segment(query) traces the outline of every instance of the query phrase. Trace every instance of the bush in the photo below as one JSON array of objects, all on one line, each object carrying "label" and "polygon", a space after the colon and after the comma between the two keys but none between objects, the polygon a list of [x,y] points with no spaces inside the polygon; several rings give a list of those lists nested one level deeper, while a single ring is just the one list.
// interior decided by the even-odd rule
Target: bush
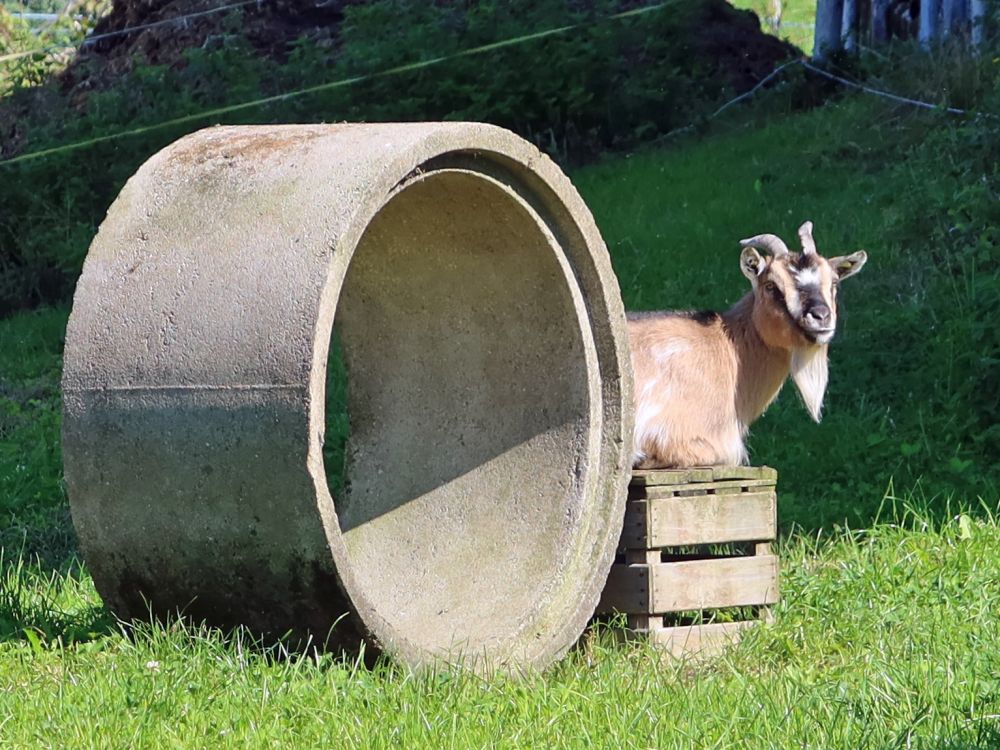
[{"label": "bush", "polygon": [[[134,65],[109,88],[99,88],[103,73],[87,76],[96,59],[84,57],[62,77],[67,86],[82,80],[97,90],[72,89],[60,96],[23,90],[0,107],[0,123],[13,122],[0,153],[4,156],[107,136],[192,115],[187,121],[0,168],[5,188],[0,197],[0,317],[15,309],[68,300],[91,236],[120,187],[147,157],[186,132],[215,123],[418,120],[475,120],[509,127],[561,159],[587,158],[604,149],[626,147],[686,123],[734,89],[745,90],[794,49],[760,33],[756,18],[719,0],[699,0],[625,19],[601,20],[633,4],[625,0],[453,1],[380,0],[346,6],[333,45],[314,34],[301,35],[281,59],[261,57],[249,40],[240,13],[229,15],[198,44],[179,52],[174,65]],[[364,80],[218,116],[198,117],[198,112],[354,77]],[[582,24],[571,32],[541,37],[474,55],[459,55],[464,50],[571,24]],[[372,75],[394,67],[448,56],[452,59],[426,68],[384,76]]]}]

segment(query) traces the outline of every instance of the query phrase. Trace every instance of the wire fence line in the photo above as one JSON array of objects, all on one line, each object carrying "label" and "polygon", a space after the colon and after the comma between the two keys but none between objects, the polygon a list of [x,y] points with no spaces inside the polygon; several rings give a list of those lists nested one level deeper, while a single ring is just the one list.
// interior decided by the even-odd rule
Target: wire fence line
[{"label": "wire fence line", "polygon": [[25,10],[22,6],[20,11],[10,11],[9,6],[4,4],[3,0],[0,0],[0,6],[7,7],[10,15],[16,18],[20,18],[28,23],[31,33],[40,37],[50,31],[60,19],[65,17],[75,22],[85,19],[85,14],[72,13],[73,7],[77,0],[65,0],[62,9],[53,13],[35,13]]},{"label": "wire fence line", "polygon": [[[746,92],[726,102],[704,119],[713,120],[732,106],[753,96],[768,83],[790,68],[797,66],[801,66],[810,71],[844,86],[893,101],[910,105],[925,109],[959,115],[969,115],[969,111],[953,107],[944,107],[880,90],[848,79],[813,65],[806,57],[789,61],[779,66]],[[663,140],[693,130],[698,123],[694,122],[672,130],[660,136],[657,140]],[[986,112],[977,114],[992,118],[997,116]]]},{"label": "wire fence line", "polygon": [[713,119],[732,106],[753,96],[769,82],[777,77],[787,69],[797,64],[801,63],[801,60],[792,60],[778,67],[762,79],[748,91],[726,102],[711,114],[708,119]]},{"label": "wire fence line", "polygon": [[[592,21],[570,24],[478,46],[451,54],[396,66],[371,73],[341,79],[274,95],[206,110],[151,124],[14,156],[0,161],[0,166],[7,166],[53,155],[77,150],[103,143],[205,119],[288,100],[315,93],[332,90],[386,77],[425,69],[439,64],[565,33],[599,23],[633,17],[683,3],[685,0],[666,0],[659,3],[614,14]],[[712,120],[731,107],[752,97],[767,84],[789,69],[799,66],[844,86],[893,101],[929,110],[958,115],[968,115],[968,111],[953,107],[945,107],[880,90],[848,79],[817,67],[805,57],[781,64],[747,91],[725,102],[705,119]],[[700,120],[667,132],[656,140],[662,140],[694,129]],[[259,0],[247,0],[229,7],[254,3]],[[992,118],[998,116],[990,113],[979,113]]]},{"label": "wire fence line", "polygon": [[[751,97],[768,83],[776,78],[788,68],[800,64],[801,60],[795,59],[780,65],[763,78],[749,90],[727,101],[704,119],[710,122],[732,106]],[[671,130],[655,138],[653,142],[661,142],[693,130],[698,126],[698,120]]]},{"label": "wire fence line", "polygon": [[186,24],[189,19],[201,17],[254,4],[260,6],[267,0],[240,0],[240,2],[231,3],[158,21],[138,25],[110,32],[91,35],[76,43],[52,45],[42,49],[24,51],[0,55],[0,63],[3,63],[36,55],[48,55],[54,52],[79,49],[103,40],[155,28],[176,24]]},{"label": "wire fence line", "polygon": [[946,112],[951,114],[964,115],[969,113],[965,110],[953,107],[945,107],[879,90],[860,83],[854,82],[818,67],[802,59],[799,63],[812,72],[848,87],[863,91],[870,94],[921,108]]}]

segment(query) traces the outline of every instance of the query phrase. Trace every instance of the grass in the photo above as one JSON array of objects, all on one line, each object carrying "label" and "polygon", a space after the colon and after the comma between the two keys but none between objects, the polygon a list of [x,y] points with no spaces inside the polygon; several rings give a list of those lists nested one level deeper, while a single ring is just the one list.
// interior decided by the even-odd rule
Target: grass
[{"label": "grass", "polygon": [[[910,515],[905,526],[880,524],[869,531],[787,539],[782,546],[785,602],[777,608],[775,625],[755,631],[725,657],[707,664],[664,663],[644,646],[614,646],[606,635],[592,634],[577,651],[544,675],[484,680],[457,672],[415,675],[382,662],[373,669],[332,657],[292,657],[256,648],[244,638],[178,624],[144,626],[127,636],[111,627],[76,642],[39,635],[0,644],[0,744],[13,747],[424,747],[447,748],[498,747],[810,747],[833,748],[898,747],[957,748],[990,747],[1000,743],[1000,679],[996,673],[1000,636],[994,620],[1000,604],[1000,581],[995,574],[1000,531],[994,519],[961,517],[940,526]],[[87,581],[70,576],[50,578],[14,568],[29,598],[46,598],[75,623],[87,621],[99,601]]]},{"label": "grass", "polygon": [[[815,426],[789,391],[755,427],[751,445],[755,461],[779,467],[783,599],[772,625],[760,628],[720,659],[702,664],[662,662],[643,645],[615,646],[606,632],[592,631],[569,657],[544,674],[485,680],[455,671],[415,674],[381,661],[372,669],[349,657],[292,655],[252,642],[244,633],[222,633],[188,623],[150,623],[125,632],[103,608],[84,563],[75,558],[60,475],[58,374],[66,310],[42,310],[0,322],[0,747],[609,747],[1000,748],[1000,575],[997,472],[989,429],[992,325],[985,315],[1000,288],[993,256],[980,257],[979,236],[991,243],[989,205],[962,203],[976,183],[965,169],[936,169],[943,148],[951,165],[965,164],[962,134],[935,114],[915,115],[851,97],[810,112],[778,116],[770,105],[721,123],[711,135],[611,159],[573,174],[608,242],[628,308],[723,307],[743,293],[736,239],[767,230],[792,237],[802,219],[813,219],[820,250],[829,254],[867,247],[870,265],[843,289],[847,318],[835,344],[826,420]],[[956,207],[970,205],[969,233]]]},{"label": "grass", "polygon": [[[935,232],[955,236],[953,208],[964,178],[937,170],[936,141],[921,142],[943,125],[938,117],[904,112],[871,101],[849,99],[787,119],[751,121],[742,116],[708,139],[667,152],[651,150],[583,170],[574,177],[608,241],[627,309],[726,308],[749,288],[738,268],[738,238],[771,231],[792,240],[801,221],[813,219],[819,250],[829,256],[864,248],[870,253],[867,267],[843,286],[838,334],[831,348],[831,380],[822,424],[812,424],[790,388],[754,427],[750,442],[752,460],[781,468],[782,522],[812,530],[846,522],[855,527],[868,526],[890,481],[924,494],[931,512],[942,512],[948,495],[996,500],[1000,481],[987,438],[996,389],[975,384],[988,358],[997,355],[994,330],[979,311],[995,305],[1000,286],[996,261],[982,258],[962,267],[936,268],[931,255],[913,252],[909,237],[919,235],[926,246]],[[988,214],[971,218],[975,235],[990,225]]]},{"label": "grass", "polygon": [[59,433],[61,421],[59,389],[62,343],[67,316],[63,310],[45,310],[19,316],[0,325],[0,350],[2,357],[0,368],[0,547],[9,563],[12,554],[23,546],[34,556],[42,555],[47,561],[59,562],[72,552],[74,543],[68,517],[68,505],[61,479],[61,455]]}]

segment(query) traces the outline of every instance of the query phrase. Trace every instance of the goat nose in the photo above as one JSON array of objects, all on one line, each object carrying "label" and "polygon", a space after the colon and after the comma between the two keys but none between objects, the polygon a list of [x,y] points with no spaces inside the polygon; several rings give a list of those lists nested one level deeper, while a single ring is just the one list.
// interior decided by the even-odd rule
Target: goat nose
[{"label": "goat nose", "polygon": [[811,323],[822,326],[829,325],[831,318],[831,311],[829,307],[822,303],[817,303],[809,308],[806,313],[806,317]]}]

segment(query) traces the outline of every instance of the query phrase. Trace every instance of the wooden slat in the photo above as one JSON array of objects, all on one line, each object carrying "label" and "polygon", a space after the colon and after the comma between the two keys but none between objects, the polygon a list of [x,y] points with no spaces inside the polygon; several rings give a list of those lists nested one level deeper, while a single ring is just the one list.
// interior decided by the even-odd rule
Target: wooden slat
[{"label": "wooden slat", "polygon": [[712,467],[680,469],[662,469],[646,470],[638,469],[633,471],[631,483],[637,486],[645,486],[671,484],[679,484],[697,482],[709,482],[713,480],[714,475]]},{"label": "wooden slat", "polygon": [[664,618],[662,615],[653,615],[644,613],[642,614],[630,614],[627,616],[628,630],[636,632],[646,632],[658,630],[663,628]]},{"label": "wooden slat", "polygon": [[622,546],[628,548],[648,547],[652,548],[745,541],[767,541],[776,537],[776,496],[773,491],[759,492],[628,501],[622,536]]},{"label": "wooden slat", "polygon": [[773,482],[777,482],[777,470],[771,467],[765,466],[739,466],[735,467],[713,467],[713,479],[716,481],[735,479],[758,479],[769,480]]},{"label": "wooden slat", "polygon": [[619,546],[619,550],[634,548],[646,548],[655,546],[648,543],[648,523],[647,500],[629,500],[626,505],[625,516]]},{"label": "wooden slat", "polygon": [[715,608],[774,604],[778,601],[778,557],[771,555],[763,556],[731,557],[641,565],[617,564],[613,566],[598,608],[599,615],[615,611],[637,614],[641,613],[658,614]]},{"label": "wooden slat", "polygon": [[658,549],[649,549],[645,545],[627,549],[625,550],[625,564],[644,564],[649,565],[658,563],[662,561],[662,552]]},{"label": "wooden slat", "polygon": [[775,481],[766,479],[744,479],[739,480],[669,485],[632,486],[629,489],[629,497],[633,499],[642,499],[681,496],[699,496],[709,494],[730,494],[756,490],[763,488],[775,488]]},{"label": "wooden slat", "polygon": [[613,564],[595,614],[609,614],[615,612],[634,614],[652,614],[649,580],[649,565]]},{"label": "wooden slat", "polygon": [[763,466],[759,467],[745,466],[717,466],[713,467],[699,467],[683,469],[662,469],[634,470],[632,477],[632,484],[636,486],[653,486],[734,480],[735,479],[753,479],[768,480],[774,483],[777,479],[777,471],[771,467]]},{"label": "wooden slat", "polygon": [[647,577],[649,581],[651,612],[658,613],[726,607],[771,604],[778,602],[778,558],[772,555],[664,563],[651,566]]},{"label": "wooden slat", "polygon": [[726,648],[739,640],[745,630],[756,625],[756,620],[724,623],[715,623],[704,625],[669,627],[650,631],[647,636],[651,642],[659,648],[677,658],[693,656],[706,657],[717,655]]}]

